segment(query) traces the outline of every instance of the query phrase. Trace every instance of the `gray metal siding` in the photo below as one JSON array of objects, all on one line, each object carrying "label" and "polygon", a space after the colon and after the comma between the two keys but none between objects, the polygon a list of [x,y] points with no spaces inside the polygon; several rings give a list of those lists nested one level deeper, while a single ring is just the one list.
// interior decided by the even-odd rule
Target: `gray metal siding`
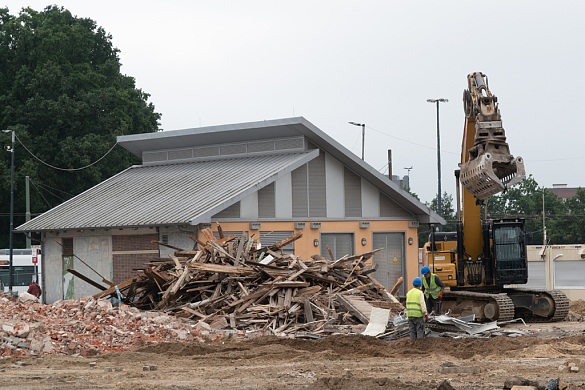
[{"label": "gray metal siding", "polygon": [[188,224],[195,218],[208,212],[219,205],[227,203],[236,196],[250,190],[260,182],[275,179],[278,173],[306,161],[310,152],[299,153],[251,156],[246,157],[172,164],[136,166],[128,169],[39,216],[18,228],[24,230],[46,230],[103,227],[132,226],[170,224]]},{"label": "gray metal siding", "polygon": [[235,219],[239,219],[240,217],[240,202],[237,202],[216,214],[211,217],[212,221],[216,219],[224,218]]},{"label": "gray metal siding", "polygon": [[308,163],[309,209],[309,217],[327,217],[326,196],[325,158],[325,154],[321,151],[319,156]]},{"label": "gray metal siding", "polygon": [[275,218],[275,183],[271,183],[258,191],[258,218]]},{"label": "gray metal siding", "polygon": [[[262,246],[269,246],[275,243],[283,240],[293,235],[295,233],[292,231],[274,231],[270,232],[268,231],[260,231],[260,241]],[[294,242],[293,242],[283,247],[283,252],[286,254],[294,254]]]},{"label": "gray metal siding", "polygon": [[142,156],[142,158],[145,163],[150,162],[156,162],[167,161],[167,152],[165,151],[159,151],[155,152],[144,152]]},{"label": "gray metal siding", "polygon": [[409,218],[413,217],[413,214],[409,212],[387,196],[380,191],[380,217],[393,218],[391,217],[400,218]]},{"label": "gray metal siding", "polygon": [[546,287],[546,261],[528,261],[528,283],[520,286],[524,288],[545,289]]},{"label": "gray metal siding", "polygon": [[303,136],[298,138],[285,139],[277,140],[275,141],[276,145],[276,150],[280,150],[299,149],[304,147],[304,140]]},{"label": "gray metal siding", "polygon": [[308,217],[308,198],[307,165],[304,165],[291,172],[292,184],[292,210],[293,218]]},{"label": "gray metal siding", "polygon": [[558,289],[562,288],[569,289],[581,289],[585,288],[584,279],[585,281],[585,261],[581,260],[569,260],[567,261],[554,261],[553,267],[554,269],[554,284],[553,288]]},{"label": "gray metal siding", "polygon": [[193,149],[193,157],[195,158],[210,157],[219,156],[220,152],[218,146],[213,146],[209,147],[197,148]]},{"label": "gray metal siding", "polygon": [[330,256],[327,247],[331,250],[335,259],[338,259],[346,255],[350,255],[350,256],[354,254],[354,235],[351,233],[321,233],[320,254],[329,260]]},{"label": "gray metal siding", "polygon": [[168,159],[171,160],[191,159],[192,157],[192,149],[184,149],[182,150],[177,150],[169,151],[168,154]]},{"label": "gray metal siding", "polygon": [[273,151],[275,150],[275,142],[271,140],[271,141],[252,142],[248,144],[247,152],[250,153],[255,153]]},{"label": "gray metal siding", "polygon": [[223,155],[230,155],[243,154],[247,153],[247,149],[246,144],[235,144],[231,145],[221,145],[220,148],[220,154]]},{"label": "gray metal siding", "polygon": [[[405,277],[404,272],[404,233],[373,233],[373,249],[378,249],[383,248],[383,250],[376,252],[373,257],[373,263],[378,265],[378,269],[374,273],[374,277],[383,285],[390,290],[401,276]],[[400,295],[405,295],[404,287],[407,283],[403,283],[399,291]]]},{"label": "gray metal siding", "polygon": [[361,183],[361,178],[356,174],[352,171],[345,167],[344,168],[344,187],[345,209],[345,217],[362,217]]}]

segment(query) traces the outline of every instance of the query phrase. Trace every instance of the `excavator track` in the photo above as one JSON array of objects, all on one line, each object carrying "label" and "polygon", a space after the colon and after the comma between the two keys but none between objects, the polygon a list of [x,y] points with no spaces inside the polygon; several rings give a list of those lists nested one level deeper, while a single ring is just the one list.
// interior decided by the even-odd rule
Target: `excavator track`
[{"label": "excavator track", "polygon": [[514,292],[533,294],[546,295],[554,301],[554,312],[551,316],[543,317],[532,315],[527,318],[523,317],[526,320],[532,322],[554,322],[563,321],[569,313],[569,300],[566,295],[566,294],[559,290],[530,289],[526,288],[516,288],[512,289],[505,289],[504,291],[509,294],[514,294]]},{"label": "excavator track", "polygon": [[458,298],[472,300],[476,302],[472,305],[475,307],[482,306],[485,304],[491,304],[492,313],[493,312],[500,314],[490,320],[507,321],[514,319],[514,305],[511,299],[505,294],[498,294],[484,293],[465,291],[446,291],[443,295],[443,299]]}]

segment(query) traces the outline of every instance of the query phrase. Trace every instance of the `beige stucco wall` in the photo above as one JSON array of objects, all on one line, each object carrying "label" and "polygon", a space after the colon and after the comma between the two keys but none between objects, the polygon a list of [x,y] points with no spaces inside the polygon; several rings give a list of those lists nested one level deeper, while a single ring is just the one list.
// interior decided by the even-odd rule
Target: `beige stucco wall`
[{"label": "beige stucco wall", "polygon": [[[354,249],[356,254],[367,252],[377,248],[372,247],[373,232],[405,232],[406,275],[402,275],[405,279],[411,281],[418,273],[417,228],[408,228],[408,221],[370,221],[370,228],[359,228],[360,221],[333,221],[321,222],[321,229],[310,229],[310,223],[319,221],[306,221],[306,229],[295,229],[293,221],[284,222],[274,221],[261,221],[261,230],[250,230],[250,222],[220,222],[223,231],[247,231],[249,236],[259,237],[261,231],[287,231],[302,232],[303,236],[295,242],[295,255],[305,259],[321,252],[320,233],[354,233]],[[212,222],[212,230],[217,232],[217,225]],[[314,246],[314,239],[319,240],[319,247]],[[364,237],[367,245],[362,246],[361,242]],[[412,237],[413,245],[407,244]]]}]

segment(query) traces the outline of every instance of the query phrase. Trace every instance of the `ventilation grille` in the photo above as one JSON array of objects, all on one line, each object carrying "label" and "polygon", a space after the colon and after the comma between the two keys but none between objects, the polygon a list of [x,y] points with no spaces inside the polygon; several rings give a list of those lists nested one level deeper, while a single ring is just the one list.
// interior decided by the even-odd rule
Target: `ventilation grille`
[{"label": "ventilation grille", "polygon": [[292,184],[292,215],[294,218],[303,217],[308,217],[308,208],[307,175],[307,166],[306,164],[291,172]]},{"label": "ventilation grille", "polygon": [[143,152],[143,163],[154,162],[167,161],[167,153],[168,152],[165,151],[161,152]]},{"label": "ventilation grille", "polygon": [[220,154],[223,155],[231,155],[242,154],[246,154],[247,148],[246,149],[246,144],[236,144],[234,145],[230,145],[220,146]]},{"label": "ventilation grille", "polygon": [[168,151],[168,159],[171,160],[191,159],[193,156],[193,150],[191,149],[184,149],[180,150]]},{"label": "ventilation grille", "polygon": [[228,218],[232,219],[236,218],[240,218],[240,202],[238,202],[225,209],[211,217],[212,220],[217,219],[224,218]]},{"label": "ventilation grille", "polygon": [[255,153],[273,151],[275,150],[275,142],[273,141],[262,141],[264,142],[259,142],[249,143],[247,148],[247,152],[250,153]]},{"label": "ventilation grille", "polygon": [[361,187],[361,178],[356,174],[350,170],[346,167],[344,167],[344,183],[345,205],[345,217],[362,217],[362,210]]},{"label": "ventilation grille", "polygon": [[212,147],[208,147],[193,149],[193,157],[196,158],[206,157],[219,156],[219,148],[218,146],[214,146]]},{"label": "ventilation grille", "polygon": [[[213,157],[265,153],[271,153],[277,151],[281,151],[304,150],[305,145],[304,136],[276,139],[274,140],[258,140],[233,144],[229,144],[215,145],[203,147],[185,148],[173,150],[144,151],[142,155],[143,163],[153,163],[170,161],[196,159]],[[312,148],[317,148],[313,144]]]},{"label": "ventilation grille", "polygon": [[299,138],[275,140],[276,146],[276,150],[282,150],[299,149],[304,148],[304,138],[300,137]]},{"label": "ventilation grille", "polygon": [[258,191],[258,218],[275,218],[275,183],[273,182]]}]

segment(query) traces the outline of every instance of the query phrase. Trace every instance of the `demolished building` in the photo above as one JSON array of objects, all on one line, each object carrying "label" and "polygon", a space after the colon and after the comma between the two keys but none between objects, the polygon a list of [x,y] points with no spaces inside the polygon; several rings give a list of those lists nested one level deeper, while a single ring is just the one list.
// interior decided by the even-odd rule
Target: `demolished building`
[{"label": "demolished building", "polygon": [[198,128],[118,137],[119,144],[142,159],[143,164],[131,167],[15,229],[18,233],[36,232],[42,234],[44,303],[97,294],[100,290],[91,284],[73,277],[66,269],[72,269],[97,283],[107,280],[117,284],[136,275],[152,257],[167,257],[175,250],[151,242],[156,240],[182,249],[194,244],[190,238],[206,228],[216,229],[212,222],[220,222],[225,233],[243,237],[258,237],[263,245],[270,245],[301,231],[303,237],[281,250],[286,253],[307,257],[316,252],[329,257],[327,246],[336,258],[381,248],[370,260],[379,266],[373,275],[385,288],[391,288],[401,276],[410,281],[418,272],[417,228],[419,224],[446,223],[442,218],[304,118],[295,118]]}]

